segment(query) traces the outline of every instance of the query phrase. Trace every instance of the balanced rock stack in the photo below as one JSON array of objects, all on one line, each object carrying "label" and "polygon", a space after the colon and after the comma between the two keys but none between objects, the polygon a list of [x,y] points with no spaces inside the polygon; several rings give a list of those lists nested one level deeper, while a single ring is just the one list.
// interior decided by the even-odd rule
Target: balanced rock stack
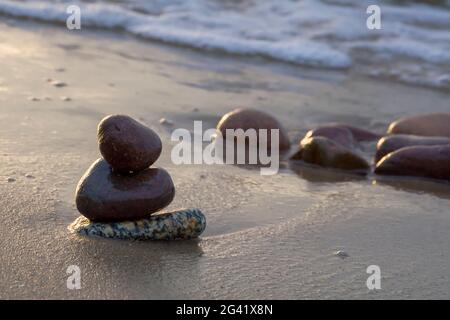
[{"label": "balanced rock stack", "polygon": [[162,143],[158,135],[151,129],[128,116],[122,115],[111,115],[103,119],[98,126],[98,139],[100,151],[103,157],[95,161],[79,181],[76,192],[76,207],[84,217],[80,217],[69,226],[69,230],[81,234],[123,239],[172,239],[193,238],[199,236],[205,228],[205,217],[199,210],[193,209],[182,210],[163,214],[151,215],[169,205],[174,198],[175,190],[173,182],[168,172],[161,168],[150,168],[159,157],[162,150]]}]

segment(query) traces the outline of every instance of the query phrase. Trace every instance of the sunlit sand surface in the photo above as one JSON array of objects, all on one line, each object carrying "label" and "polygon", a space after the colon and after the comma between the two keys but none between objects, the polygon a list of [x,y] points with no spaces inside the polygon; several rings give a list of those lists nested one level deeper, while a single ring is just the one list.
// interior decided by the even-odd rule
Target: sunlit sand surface
[{"label": "sunlit sand surface", "polygon": [[[450,287],[450,187],[442,183],[403,180],[391,182],[371,176],[362,177],[304,167],[290,167],[286,161],[277,176],[260,176],[259,171],[230,166],[175,166],[170,159],[170,132],[177,127],[192,129],[193,120],[202,120],[204,127],[213,128],[221,115],[238,106],[254,107],[276,115],[285,125],[293,142],[312,127],[325,122],[344,122],[382,133],[391,121],[406,114],[434,111],[448,111],[449,95],[443,92],[361,77],[344,71],[313,70],[256,58],[242,58],[156,44],[122,34],[86,30],[70,33],[65,29],[31,22],[21,23],[6,20],[0,24],[0,56],[2,60],[0,79],[0,201],[1,227],[0,298],[230,298],[288,298],[447,298]],[[65,229],[79,215],[74,205],[74,191],[79,178],[97,157],[96,125],[103,116],[115,113],[126,113],[142,121],[159,133],[163,141],[163,154],[156,164],[167,169],[173,178],[177,196],[169,208],[198,207],[207,215],[207,229],[200,240],[186,242],[127,242],[76,237]],[[368,291],[366,268],[373,264],[381,266],[382,290]],[[74,264],[81,268],[82,290],[68,290],[66,268]],[[173,121],[173,127],[161,125],[159,120],[164,117]],[[350,256],[344,260],[333,253],[342,249]],[[52,81],[65,82],[65,87],[53,87]],[[367,155],[373,154],[373,146],[368,146]]]}]

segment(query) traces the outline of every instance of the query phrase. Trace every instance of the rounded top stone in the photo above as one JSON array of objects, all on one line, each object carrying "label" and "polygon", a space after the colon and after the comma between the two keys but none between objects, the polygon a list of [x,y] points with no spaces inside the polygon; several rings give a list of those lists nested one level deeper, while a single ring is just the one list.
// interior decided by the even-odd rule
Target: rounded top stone
[{"label": "rounded top stone", "polygon": [[238,108],[224,115],[220,120],[217,126],[217,128],[221,133],[223,137],[226,137],[226,129],[241,129],[245,131],[249,129],[256,129],[254,130],[264,129],[268,129],[268,149],[271,145],[270,136],[270,129],[279,129],[279,147],[280,151],[288,150],[290,146],[290,142],[287,135],[286,131],[279,121],[269,114],[261,111],[249,108]]},{"label": "rounded top stone", "polygon": [[429,113],[427,114],[421,114],[402,118],[390,124],[387,133],[390,134],[407,134],[423,136],[435,136],[450,137],[450,113]]},{"label": "rounded top stone", "polygon": [[109,115],[101,120],[98,126],[97,134],[100,151],[103,157],[111,166],[116,171],[125,173],[142,171],[152,165],[160,156],[162,149],[162,143],[157,133],[143,124],[126,115]]}]

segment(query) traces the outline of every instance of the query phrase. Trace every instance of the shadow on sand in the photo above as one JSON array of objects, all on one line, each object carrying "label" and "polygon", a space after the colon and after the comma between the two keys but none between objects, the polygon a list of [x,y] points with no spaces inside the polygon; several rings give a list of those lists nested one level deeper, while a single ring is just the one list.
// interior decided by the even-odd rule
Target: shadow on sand
[{"label": "shadow on sand", "polygon": [[325,183],[333,183],[353,181],[360,181],[367,180],[367,176],[358,172],[350,172],[341,170],[325,168],[318,166],[308,164],[301,161],[289,161],[289,168],[296,174],[300,177],[310,182]]}]

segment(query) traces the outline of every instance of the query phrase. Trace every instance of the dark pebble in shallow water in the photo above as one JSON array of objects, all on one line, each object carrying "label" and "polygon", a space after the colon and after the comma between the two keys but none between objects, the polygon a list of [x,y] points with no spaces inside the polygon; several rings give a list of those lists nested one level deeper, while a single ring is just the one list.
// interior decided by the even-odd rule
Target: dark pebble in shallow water
[{"label": "dark pebble in shallow water", "polygon": [[407,134],[423,136],[435,136],[450,137],[450,114],[446,113],[431,113],[429,114],[424,114],[408,117],[403,118],[398,120],[394,122],[390,125],[388,130],[388,134]]},{"label": "dark pebble in shallow water", "polygon": [[255,109],[239,109],[236,109],[224,115],[220,120],[217,126],[217,128],[225,139],[226,135],[226,129],[242,129],[245,131],[249,129],[256,129],[254,130],[264,129],[268,129],[267,142],[267,148],[271,149],[271,140],[270,129],[279,129],[279,151],[287,151],[291,145],[285,130],[279,121],[269,114]]},{"label": "dark pebble in shallow water", "polygon": [[450,138],[444,137],[428,137],[412,135],[408,135],[398,134],[384,137],[380,139],[377,145],[377,150],[375,158],[375,163],[376,163],[388,154],[404,147],[413,146],[450,145]]},{"label": "dark pebble in shallow water", "polygon": [[328,125],[330,126],[324,126],[313,129],[307,132],[304,138],[305,139],[312,137],[325,137],[346,147],[353,148],[355,144],[355,141],[352,132],[348,128],[340,126]]},{"label": "dark pebble in shallow water", "polygon": [[116,171],[123,172],[137,172],[147,168],[153,164],[161,154],[162,148],[162,143],[158,135],[151,129],[128,116],[124,115],[113,115],[105,117],[99,124],[98,129],[98,139],[100,152],[104,158]]},{"label": "dark pebble in shallow water", "polygon": [[111,168],[107,162],[102,159],[98,159],[88,170],[81,179],[77,187],[76,194],[76,203],[78,211],[92,221],[113,221],[136,220],[144,218],[170,204],[174,197],[175,189],[171,177],[164,169],[156,168],[147,169],[132,175],[121,175],[112,172]]},{"label": "dark pebble in shallow water", "polygon": [[353,148],[359,145],[360,142],[376,140],[380,138],[380,135],[367,130],[344,124],[338,124],[331,124],[322,126],[309,131],[306,133],[305,138],[316,137],[324,137],[334,141],[348,148]]},{"label": "dark pebble in shallow water", "polygon": [[387,175],[410,176],[424,177],[437,179],[450,180],[450,145],[438,146],[414,146],[402,148],[387,155],[378,162],[375,169],[375,174]]},{"label": "dark pebble in shallow water", "polygon": [[354,151],[330,139],[320,136],[315,137],[305,137],[300,143],[300,150],[290,158],[293,160],[301,160],[308,163],[326,167],[344,170],[353,170],[364,173],[369,169],[369,165],[366,160],[359,155]]},{"label": "dark pebble in shallow water", "polygon": [[320,136],[325,137],[339,143],[344,146],[351,148],[358,145],[359,142],[376,140],[380,138],[380,135],[367,130],[344,124],[329,124],[310,130],[305,136],[305,138],[310,137],[315,137]]}]

